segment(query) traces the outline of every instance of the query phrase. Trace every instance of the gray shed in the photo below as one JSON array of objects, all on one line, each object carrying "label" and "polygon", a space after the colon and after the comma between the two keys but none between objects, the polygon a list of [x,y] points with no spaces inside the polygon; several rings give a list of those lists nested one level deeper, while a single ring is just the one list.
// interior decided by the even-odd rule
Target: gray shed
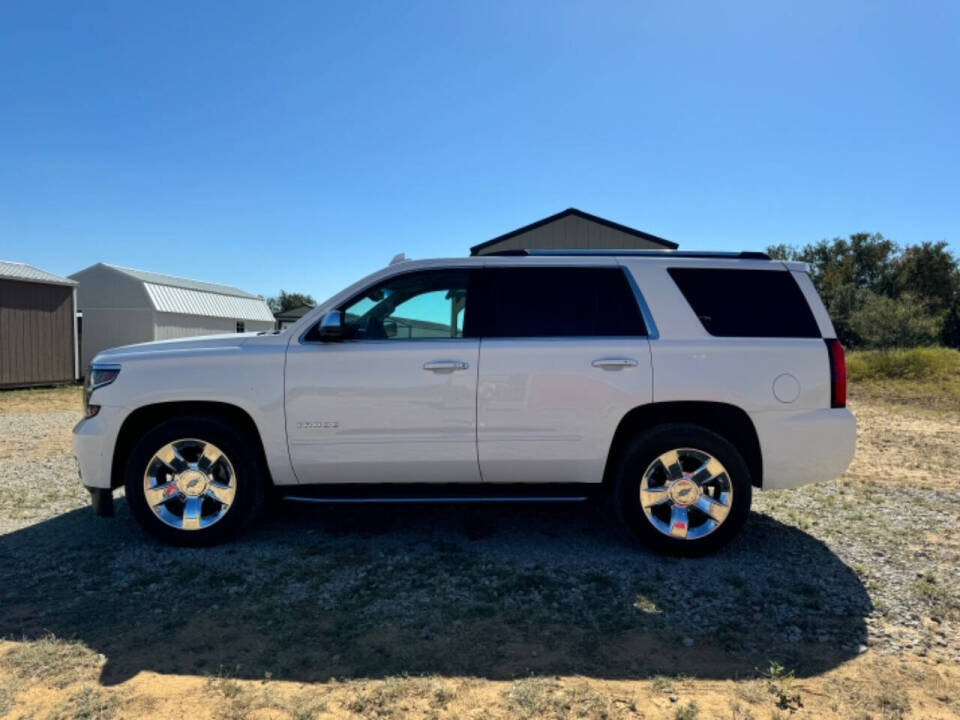
[{"label": "gray shed", "polygon": [[75,381],[78,377],[77,342],[75,312],[75,282],[23,263],[0,261],[0,387],[6,388],[53,384]]},{"label": "gray shed", "polygon": [[97,353],[104,349],[136,343],[210,334],[273,330],[275,319],[262,298],[234,287],[99,263],[71,275],[78,282],[77,295],[78,306],[83,315],[81,339],[81,366],[85,369]]},{"label": "gray shed", "polygon": [[472,247],[470,255],[481,255],[514,250],[596,250],[649,249],[676,249],[678,244],[656,236],[573,208],[561,212],[517,229]]},{"label": "gray shed", "polygon": [[276,329],[282,330],[292,325],[303,317],[313,309],[316,305],[302,304],[297,306],[275,314],[276,325]]}]

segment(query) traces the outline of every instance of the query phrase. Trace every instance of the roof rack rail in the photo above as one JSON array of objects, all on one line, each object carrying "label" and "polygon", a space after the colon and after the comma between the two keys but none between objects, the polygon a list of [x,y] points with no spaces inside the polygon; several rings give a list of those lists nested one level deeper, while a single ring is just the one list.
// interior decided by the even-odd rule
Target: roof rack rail
[{"label": "roof rack rail", "polygon": [[629,256],[652,257],[705,258],[747,259],[758,260],[771,260],[770,256],[766,252],[752,251],[695,251],[660,249],[587,250],[573,249],[568,250],[560,249],[551,250],[547,249],[532,250],[516,249],[489,252],[485,256]]}]

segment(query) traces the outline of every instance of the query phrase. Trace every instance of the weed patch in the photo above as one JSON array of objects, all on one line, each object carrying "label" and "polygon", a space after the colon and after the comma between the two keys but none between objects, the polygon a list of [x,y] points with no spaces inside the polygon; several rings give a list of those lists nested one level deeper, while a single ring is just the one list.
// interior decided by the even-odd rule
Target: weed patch
[{"label": "weed patch", "polygon": [[110,720],[115,716],[121,702],[115,693],[106,691],[96,687],[87,686],[71,696],[61,705],[54,710],[49,717],[53,720]]},{"label": "weed patch", "polygon": [[64,687],[76,681],[90,678],[101,665],[101,657],[81,643],[64,640],[51,634],[37,640],[24,640],[16,645],[0,658],[0,663],[21,680],[33,679],[48,682],[57,687]]}]

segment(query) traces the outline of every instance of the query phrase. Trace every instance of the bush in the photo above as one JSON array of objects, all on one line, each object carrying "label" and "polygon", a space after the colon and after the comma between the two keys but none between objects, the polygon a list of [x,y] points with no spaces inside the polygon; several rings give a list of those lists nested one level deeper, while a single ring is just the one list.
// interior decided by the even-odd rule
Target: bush
[{"label": "bush", "polygon": [[924,304],[912,296],[906,294],[897,299],[866,292],[863,296],[862,305],[851,313],[848,321],[850,330],[859,339],[861,347],[872,348],[901,348],[936,344],[940,337],[942,328],[942,319],[929,313]]},{"label": "bush", "polygon": [[943,321],[943,327],[940,340],[943,345],[955,348],[960,348],[960,292],[958,292],[948,308]]},{"label": "bush", "polygon": [[847,354],[847,371],[851,381],[887,379],[934,380],[960,375],[960,351],[942,347],[925,347],[906,349],[853,351]]}]

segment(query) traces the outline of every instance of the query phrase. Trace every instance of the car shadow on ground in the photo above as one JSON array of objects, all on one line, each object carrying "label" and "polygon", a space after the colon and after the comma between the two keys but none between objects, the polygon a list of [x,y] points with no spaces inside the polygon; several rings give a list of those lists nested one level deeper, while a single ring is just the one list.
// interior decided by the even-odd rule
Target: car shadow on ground
[{"label": "car shadow on ground", "polygon": [[718,679],[751,676],[775,659],[803,677],[823,672],[854,656],[863,640],[870,599],[857,577],[822,541],[762,514],[752,514],[743,534],[720,553],[700,559],[666,558],[618,540],[608,517],[592,505],[496,506],[283,506],[232,544],[201,550],[169,548],[143,536],[121,500],[115,520],[97,519],[89,509],[78,509],[0,538],[0,635],[15,639],[48,635],[79,640],[107,657],[100,681],[113,685],[145,669],[161,673],[217,674],[302,681],[429,674],[505,679],[536,674],[573,674],[612,679],[674,674]]}]

